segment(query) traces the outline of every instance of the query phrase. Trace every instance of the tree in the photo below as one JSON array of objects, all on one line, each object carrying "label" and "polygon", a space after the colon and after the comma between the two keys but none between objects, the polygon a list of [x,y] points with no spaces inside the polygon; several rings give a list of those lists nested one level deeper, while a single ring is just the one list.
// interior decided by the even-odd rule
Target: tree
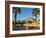
[{"label": "tree", "polygon": [[32,12],[33,16],[35,16],[37,20],[37,14],[38,16],[40,14],[40,10],[38,8],[34,8]]},{"label": "tree", "polygon": [[17,13],[21,13],[21,9],[18,7],[13,7],[13,13],[15,14],[14,17],[14,31],[15,29],[16,25],[15,27],[16,24],[15,24],[17,16]]}]

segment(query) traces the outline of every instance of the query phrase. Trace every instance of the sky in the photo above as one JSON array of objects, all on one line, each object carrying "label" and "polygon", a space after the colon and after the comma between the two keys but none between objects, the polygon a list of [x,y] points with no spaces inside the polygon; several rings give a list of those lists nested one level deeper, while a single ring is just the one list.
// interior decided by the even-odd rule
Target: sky
[{"label": "sky", "polygon": [[[34,18],[36,17],[32,15],[32,12],[34,8],[29,8],[21,7],[21,13],[19,13],[21,14],[17,13],[17,17],[16,20],[19,21],[19,20],[22,21],[27,18]],[[14,21],[14,13],[12,16],[12,17]]]}]

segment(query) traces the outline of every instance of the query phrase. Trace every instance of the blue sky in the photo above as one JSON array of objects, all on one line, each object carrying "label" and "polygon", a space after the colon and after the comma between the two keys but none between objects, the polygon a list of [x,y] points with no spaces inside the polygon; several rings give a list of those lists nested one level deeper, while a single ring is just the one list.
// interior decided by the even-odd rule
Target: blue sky
[{"label": "blue sky", "polygon": [[[34,8],[29,8],[21,7],[21,10],[22,8],[20,15],[18,12],[16,20],[18,21],[21,20],[22,21],[27,18],[34,18],[36,17],[32,15],[32,12]],[[12,19],[14,17],[14,13],[12,16]],[[14,20],[15,19],[13,19],[13,20]]]}]

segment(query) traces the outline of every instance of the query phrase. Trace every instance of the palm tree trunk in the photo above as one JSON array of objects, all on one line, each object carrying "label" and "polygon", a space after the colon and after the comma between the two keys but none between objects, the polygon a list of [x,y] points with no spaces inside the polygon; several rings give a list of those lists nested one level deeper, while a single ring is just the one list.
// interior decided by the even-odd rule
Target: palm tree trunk
[{"label": "palm tree trunk", "polygon": [[36,18],[37,20],[37,16],[36,14]]},{"label": "palm tree trunk", "polygon": [[36,16],[36,22],[37,20],[37,14]]},{"label": "palm tree trunk", "polygon": [[15,12],[15,14],[14,19],[15,17],[14,24],[14,31],[16,28],[16,24],[17,12]]}]

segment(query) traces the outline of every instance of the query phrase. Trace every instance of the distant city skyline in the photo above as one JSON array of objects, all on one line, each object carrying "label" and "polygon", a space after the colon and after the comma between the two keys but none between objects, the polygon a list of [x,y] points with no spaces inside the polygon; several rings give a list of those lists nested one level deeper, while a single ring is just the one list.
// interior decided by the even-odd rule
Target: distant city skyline
[{"label": "distant city skyline", "polygon": [[[19,21],[19,20],[22,21],[27,18],[35,18],[35,16],[33,16],[32,12],[34,8],[30,8],[20,7],[22,9],[21,12],[23,13],[18,14],[20,13],[17,13],[17,17],[16,20]],[[14,20],[14,14],[12,12],[12,20]],[[40,17],[39,15],[38,20]],[[38,8],[39,10],[41,9],[39,8]]]}]

